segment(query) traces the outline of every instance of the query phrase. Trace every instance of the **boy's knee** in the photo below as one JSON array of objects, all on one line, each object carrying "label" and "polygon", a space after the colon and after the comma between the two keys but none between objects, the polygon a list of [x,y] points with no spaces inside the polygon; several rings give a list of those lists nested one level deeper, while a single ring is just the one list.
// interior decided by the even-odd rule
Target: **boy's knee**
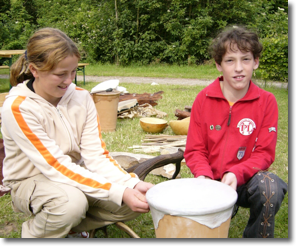
[{"label": "boy's knee", "polygon": [[287,191],[287,184],[281,179],[276,175],[270,172],[266,171],[267,172],[258,172],[254,177],[254,182],[258,185],[251,187],[253,188],[255,193],[251,193],[255,198],[255,202],[257,201],[264,206],[268,206],[275,209],[275,214],[279,209],[281,204]]}]

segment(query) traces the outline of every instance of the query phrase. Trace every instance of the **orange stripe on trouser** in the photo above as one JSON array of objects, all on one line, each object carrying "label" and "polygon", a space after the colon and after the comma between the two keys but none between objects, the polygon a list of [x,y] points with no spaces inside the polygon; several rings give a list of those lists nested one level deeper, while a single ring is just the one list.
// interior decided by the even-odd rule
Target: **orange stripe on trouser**
[{"label": "orange stripe on trouser", "polygon": [[67,167],[59,163],[57,160],[47,149],[41,142],[38,137],[34,134],[28,126],[21,113],[19,108],[20,104],[24,101],[26,97],[20,96],[17,97],[12,106],[12,111],[15,118],[19,126],[25,135],[40,153],[44,158],[47,162],[47,163],[53,167],[58,171],[64,175],[72,180],[84,185],[94,188],[99,188],[109,190],[111,186],[111,183],[102,184],[92,179],[83,177],[79,174],[75,173],[67,168]]}]

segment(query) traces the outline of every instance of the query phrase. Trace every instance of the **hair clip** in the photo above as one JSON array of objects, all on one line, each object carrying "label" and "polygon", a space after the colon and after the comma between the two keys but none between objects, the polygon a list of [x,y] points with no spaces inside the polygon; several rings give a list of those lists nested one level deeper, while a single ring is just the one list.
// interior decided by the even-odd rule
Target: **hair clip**
[{"label": "hair clip", "polygon": [[27,52],[27,51],[26,49],[24,55],[25,53],[25,60],[28,61]]}]

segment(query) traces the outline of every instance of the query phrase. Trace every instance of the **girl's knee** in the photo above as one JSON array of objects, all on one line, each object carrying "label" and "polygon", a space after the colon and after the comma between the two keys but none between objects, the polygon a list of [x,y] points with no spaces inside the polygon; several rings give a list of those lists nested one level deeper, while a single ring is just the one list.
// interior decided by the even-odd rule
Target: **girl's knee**
[{"label": "girl's knee", "polygon": [[53,220],[50,222],[57,223],[57,226],[62,227],[72,227],[77,225],[86,217],[86,213],[88,209],[88,202],[86,197],[84,193],[79,190],[75,188],[72,189],[69,185],[64,190],[64,196],[60,201],[56,199],[55,204],[50,204],[47,208],[49,213]]},{"label": "girl's knee", "polygon": [[87,199],[85,195],[80,191],[80,194],[78,194],[74,195],[71,199],[70,197],[69,200],[65,205],[64,209],[63,218],[65,224],[71,224],[71,227],[77,226],[86,216],[86,212],[87,212],[89,207]]}]

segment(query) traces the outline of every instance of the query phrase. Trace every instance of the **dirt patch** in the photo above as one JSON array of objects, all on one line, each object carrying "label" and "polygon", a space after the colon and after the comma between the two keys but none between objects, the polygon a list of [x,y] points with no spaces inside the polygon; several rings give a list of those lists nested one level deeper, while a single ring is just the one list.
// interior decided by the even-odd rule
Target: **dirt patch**
[{"label": "dirt patch", "polygon": [[[214,80],[198,79],[174,78],[165,78],[143,77],[130,77],[110,76],[85,76],[85,81],[88,82],[95,82],[100,83],[104,81],[114,79],[118,79],[120,83],[126,83],[147,84],[156,83],[161,84],[182,85],[197,85],[206,86],[212,83],[213,81]],[[267,85],[286,89],[288,85],[288,83],[278,82],[267,81]],[[79,81],[83,81],[83,76],[78,74],[77,79]],[[259,81],[254,80],[257,84],[262,85],[265,83],[261,80]],[[0,78],[8,78],[8,75],[0,75]]]},{"label": "dirt patch", "polygon": [[0,225],[0,238],[4,238],[8,235],[13,232],[18,232],[18,227],[16,222],[7,222],[6,224],[2,225]]},{"label": "dirt patch", "polygon": [[[118,79],[120,83],[126,83],[147,84],[156,83],[161,84],[182,85],[190,85],[188,86],[195,85],[206,86],[212,83],[214,80],[197,79],[175,78],[164,78],[142,77],[129,77],[107,76],[100,77],[94,76],[86,76],[85,78],[86,82],[96,82],[100,83],[104,81],[114,79]],[[278,82],[267,81],[267,85],[269,86],[273,86],[278,88],[282,88],[286,89],[288,87],[288,83]],[[254,82],[261,86],[263,86],[264,82],[263,80],[254,80]],[[83,81],[83,76],[78,76],[78,81]]]},{"label": "dirt patch", "polygon": [[[204,86],[209,84],[213,81],[211,80],[204,80],[194,79],[174,78],[164,78],[144,77],[128,77],[108,76],[99,77],[93,76],[86,76],[85,79],[88,82],[96,82],[100,83],[104,81],[114,79],[118,79],[120,83],[127,83],[146,84],[150,84],[154,83],[163,84],[184,85],[204,85]],[[78,76],[78,81],[83,81],[83,76]]]}]

